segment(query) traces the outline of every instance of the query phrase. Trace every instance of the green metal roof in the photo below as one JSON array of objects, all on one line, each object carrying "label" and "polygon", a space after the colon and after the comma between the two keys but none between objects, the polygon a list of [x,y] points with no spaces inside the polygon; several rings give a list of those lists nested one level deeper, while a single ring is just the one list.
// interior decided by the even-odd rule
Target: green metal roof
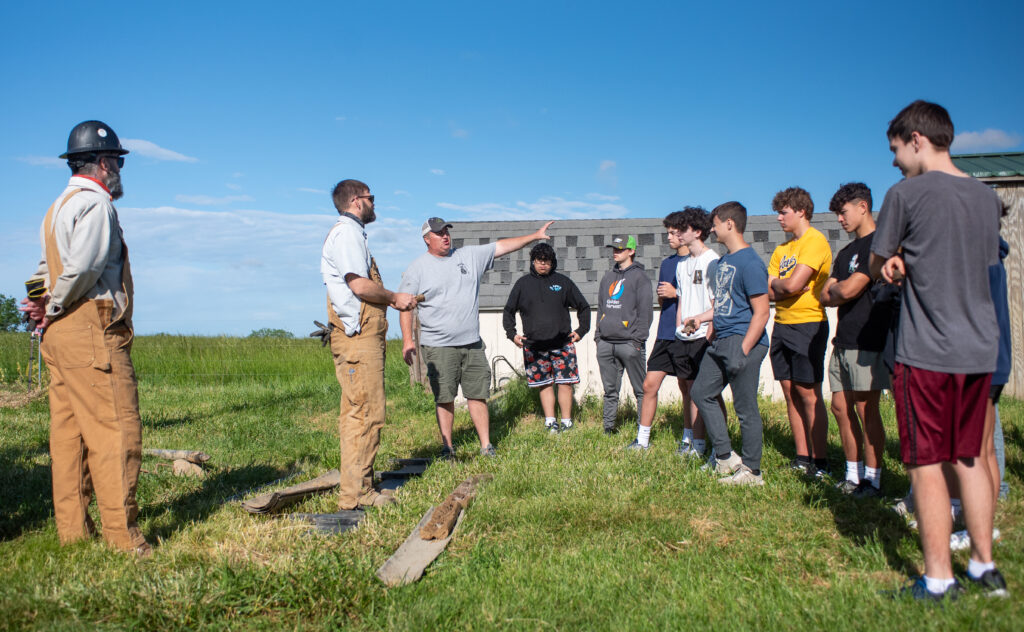
[{"label": "green metal roof", "polygon": [[975,178],[986,178],[1024,176],[1024,152],[1008,153],[965,154],[952,156],[954,164],[960,169]]}]

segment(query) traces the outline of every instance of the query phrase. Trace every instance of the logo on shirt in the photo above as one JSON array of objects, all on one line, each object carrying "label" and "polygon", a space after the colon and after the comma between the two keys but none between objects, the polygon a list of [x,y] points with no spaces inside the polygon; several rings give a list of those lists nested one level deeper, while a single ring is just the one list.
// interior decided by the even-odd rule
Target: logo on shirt
[{"label": "logo on shirt", "polygon": [[611,284],[608,291],[610,299],[619,300],[624,292],[624,279],[621,279]]},{"label": "logo on shirt", "polygon": [[788,257],[784,257],[781,259],[779,271],[779,278],[785,278],[795,267],[797,263],[797,259],[795,255]]},{"label": "logo on shirt", "polygon": [[848,272],[851,274],[857,271],[858,265],[859,253],[855,253],[851,259],[848,268]]},{"label": "logo on shirt", "polygon": [[465,275],[469,273],[467,266],[463,263],[458,263],[457,266],[461,273]]},{"label": "logo on shirt", "polygon": [[559,292],[562,288],[559,284],[554,284],[550,286],[549,285],[549,289],[554,292]]}]

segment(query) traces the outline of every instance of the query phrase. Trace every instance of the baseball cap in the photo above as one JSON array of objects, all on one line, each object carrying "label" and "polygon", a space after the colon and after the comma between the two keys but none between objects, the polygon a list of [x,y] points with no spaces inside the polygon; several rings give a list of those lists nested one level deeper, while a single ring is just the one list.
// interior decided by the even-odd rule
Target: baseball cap
[{"label": "baseball cap", "polygon": [[637,249],[637,245],[635,237],[631,235],[613,235],[609,244],[605,246],[617,249],[630,249],[635,250]]},{"label": "baseball cap", "polygon": [[427,233],[432,232],[440,232],[445,228],[451,228],[453,225],[438,217],[431,217],[424,222],[421,229],[421,236],[426,236]]}]

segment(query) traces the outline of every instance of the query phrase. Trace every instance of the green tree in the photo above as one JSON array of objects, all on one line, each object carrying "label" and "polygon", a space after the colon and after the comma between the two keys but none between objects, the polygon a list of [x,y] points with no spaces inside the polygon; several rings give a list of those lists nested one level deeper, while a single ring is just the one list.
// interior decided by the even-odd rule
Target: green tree
[{"label": "green tree", "polygon": [[0,331],[7,332],[19,331],[24,329],[24,324],[22,321],[22,314],[17,308],[17,303],[15,298],[0,294]]},{"label": "green tree", "polygon": [[251,338],[266,338],[289,339],[294,338],[293,334],[287,330],[271,328],[262,328],[257,330],[253,330],[248,337]]}]

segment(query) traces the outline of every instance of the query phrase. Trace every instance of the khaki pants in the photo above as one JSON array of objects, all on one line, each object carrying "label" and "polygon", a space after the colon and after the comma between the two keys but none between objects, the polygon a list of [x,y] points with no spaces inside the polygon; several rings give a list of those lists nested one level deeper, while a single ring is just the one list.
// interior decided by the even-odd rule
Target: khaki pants
[{"label": "khaki pants", "polygon": [[387,325],[382,309],[363,309],[361,333],[351,337],[347,336],[343,328],[335,329],[331,337],[331,348],[338,380],[342,390],[339,421],[340,445],[340,509],[352,509],[362,505],[372,504],[378,494],[373,487],[373,463],[380,443],[380,432],[384,424],[386,411],[384,387],[385,339]]},{"label": "khaki pants", "polygon": [[87,511],[93,492],[96,496],[105,540],[114,547],[125,551],[146,543],[137,525],[136,487],[141,463],[141,431],[136,378],[130,356],[131,330],[125,325],[116,325],[106,332],[111,316],[110,301],[83,301],[46,328],[40,351],[51,373],[49,392],[51,415],[50,445],[55,516],[60,542],[67,543],[90,536],[95,529]]}]

